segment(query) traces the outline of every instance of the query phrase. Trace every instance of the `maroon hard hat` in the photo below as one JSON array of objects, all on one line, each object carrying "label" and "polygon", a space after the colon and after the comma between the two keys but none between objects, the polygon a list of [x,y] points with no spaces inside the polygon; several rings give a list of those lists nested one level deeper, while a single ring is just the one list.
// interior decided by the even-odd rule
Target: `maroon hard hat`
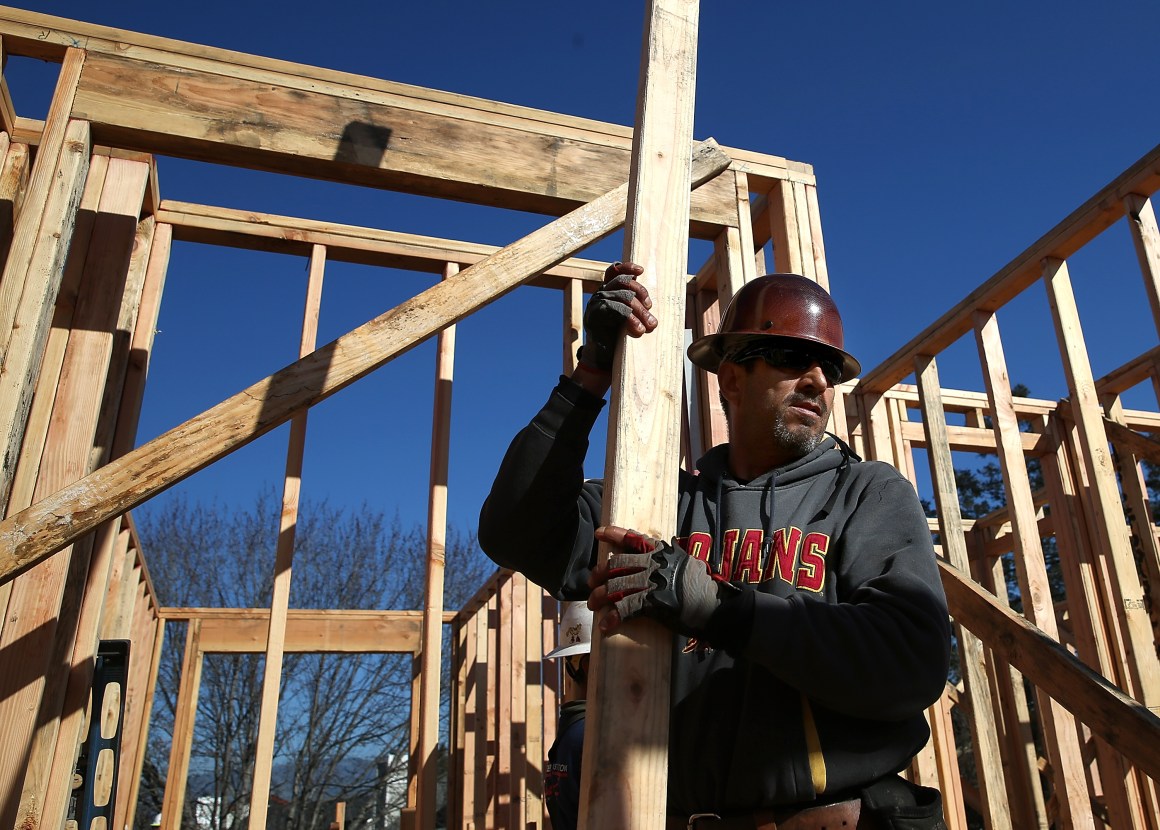
[{"label": "maroon hard hat", "polygon": [[852,379],[861,372],[860,363],[844,350],[843,326],[839,312],[828,292],[811,279],[795,274],[771,274],[757,278],[744,285],[733,297],[723,317],[717,333],[698,338],[689,347],[688,356],[695,365],[715,373],[721,362],[746,344],[769,337],[818,343],[832,349],[841,360],[842,380]]}]

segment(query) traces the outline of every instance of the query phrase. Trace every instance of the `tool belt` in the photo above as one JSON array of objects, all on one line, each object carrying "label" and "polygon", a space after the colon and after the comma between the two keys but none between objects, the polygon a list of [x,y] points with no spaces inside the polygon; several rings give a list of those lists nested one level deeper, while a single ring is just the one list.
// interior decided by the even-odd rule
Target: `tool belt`
[{"label": "tool belt", "polygon": [[851,799],[844,801],[799,809],[788,808],[763,810],[739,816],[721,817],[711,813],[702,813],[687,817],[670,817],[667,822],[667,830],[880,830],[886,826],[868,812],[864,812],[861,799]]}]

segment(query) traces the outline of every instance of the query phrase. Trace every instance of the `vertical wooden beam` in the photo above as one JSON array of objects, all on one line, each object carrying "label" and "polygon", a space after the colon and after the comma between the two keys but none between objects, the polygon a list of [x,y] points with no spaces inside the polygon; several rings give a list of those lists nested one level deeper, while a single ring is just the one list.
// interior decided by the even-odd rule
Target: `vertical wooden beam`
[{"label": "vertical wooden beam", "polygon": [[480,803],[482,809],[480,818],[477,822],[477,828],[498,828],[497,819],[501,812],[498,808],[501,786],[499,782],[500,752],[499,747],[502,737],[500,718],[500,683],[501,671],[499,665],[501,659],[500,616],[499,590],[488,599],[485,630],[487,640],[485,650],[486,656],[486,714],[485,797]]},{"label": "vertical wooden beam", "polygon": [[180,830],[183,826],[183,816],[190,760],[204,657],[200,644],[201,619],[193,619],[188,622],[187,634],[173,728],[173,735],[162,810],[161,830]]},{"label": "vertical wooden beam", "polygon": [[931,723],[932,741],[935,745],[938,771],[938,785],[943,797],[943,810],[949,830],[968,830],[966,819],[962,783],[958,767],[958,750],[956,744],[951,713],[951,702],[945,693],[928,710]]},{"label": "vertical wooden beam", "polygon": [[[107,170],[108,157],[95,156],[92,161],[78,212],[73,239],[73,253],[68,259],[41,365],[37,386],[26,424],[8,504],[9,513],[15,513],[32,503],[39,474],[57,390],[85,265],[93,222],[97,212]],[[9,582],[0,587],[0,610],[6,609],[13,585]],[[8,614],[0,614],[0,633],[3,629]]]},{"label": "vertical wooden beam", "polygon": [[[543,726],[541,760],[545,764],[547,751],[554,743],[557,733],[557,724],[562,690],[561,685],[559,660],[555,659],[548,661],[541,658],[541,668],[543,704]],[[548,653],[558,646],[558,629],[559,603],[546,592],[542,592],[541,655]]]},{"label": "vertical wooden beam", "polygon": [[6,137],[2,166],[0,164],[0,273],[6,263],[12,244],[16,217],[22,208],[29,177],[30,155],[28,144],[8,141]]},{"label": "vertical wooden beam", "polygon": [[[939,522],[939,535],[944,557],[967,578],[971,575],[970,562],[962,520],[935,356],[919,356],[915,362],[915,372],[927,441],[927,454]],[[990,830],[1011,830],[1013,823],[1004,790],[1002,763],[982,645],[974,634],[958,626],[959,658],[973,715],[970,719],[973,747],[986,827]]]},{"label": "vertical wooden beam", "polygon": [[810,232],[811,246],[814,261],[815,279],[824,288],[829,291],[830,285],[821,227],[820,211],[816,186],[811,184],[802,184],[804,194]]},{"label": "vertical wooden beam", "polygon": [[[437,766],[437,749],[439,734],[440,680],[442,652],[442,622],[444,603],[444,580],[447,522],[448,477],[455,342],[455,325],[442,329],[437,338],[436,373],[434,395],[429,490],[425,592],[421,653],[420,736],[418,751],[419,798],[417,805],[417,827],[421,830],[431,830],[435,827]],[[460,271],[456,263],[446,263],[443,272],[444,281],[453,277]]]},{"label": "vertical wooden beam", "polygon": [[[976,338],[992,413],[1003,477],[1012,520],[1016,568],[1020,579],[1024,616],[1053,639],[1059,639],[1034,506],[997,320],[994,314],[980,311],[975,314]],[[1053,780],[1065,822],[1076,828],[1094,828],[1094,821],[1079,751],[1079,736],[1074,718],[1056,701],[1037,690],[1040,716],[1053,773]]]},{"label": "vertical wooden beam", "polygon": [[[1129,534],[1103,423],[1103,414],[1097,395],[1066,262],[1050,258],[1044,261],[1044,279],[1068,384],[1079,441],[1078,448],[1092,484],[1091,501],[1094,510],[1095,534],[1101,554],[1112,568],[1115,581],[1111,587],[1118,592],[1116,608],[1125,634],[1120,646],[1128,672],[1126,690],[1155,712],[1160,711],[1160,662],[1157,658],[1154,633],[1145,603],[1143,588],[1134,558]],[[1147,812],[1155,814],[1160,808],[1154,784],[1144,779],[1141,792],[1145,800]],[[1155,538],[1149,520],[1147,532],[1155,548]],[[1131,488],[1125,481],[1125,491]]]},{"label": "vertical wooden beam", "polygon": [[1130,674],[1127,692],[1155,711],[1160,711],[1160,663],[1157,659],[1154,636],[1144,603],[1143,591],[1134,560],[1103,423],[1103,414],[1097,397],[1066,262],[1049,258],[1044,263],[1044,278],[1070,393],[1082,459],[1092,484],[1092,504],[1095,510],[1095,533],[1102,554],[1111,563],[1118,595],[1117,612],[1122,615],[1126,636],[1121,646]]},{"label": "vertical wooden beam", "polygon": [[891,438],[888,412],[889,400],[882,393],[868,392],[858,392],[856,396],[859,411],[866,457],[897,465],[894,455],[894,449]]},{"label": "vertical wooden beam", "polygon": [[461,616],[457,615],[451,621],[450,644],[450,661],[451,667],[450,682],[449,739],[448,744],[445,822],[448,828],[462,827],[462,815],[463,793],[460,786],[464,780],[464,751],[465,733],[464,720],[466,712],[466,625]]},{"label": "vertical wooden beam", "polygon": [[513,608],[513,577],[509,575],[500,582],[498,589],[496,636],[498,651],[496,658],[495,710],[496,724],[496,750],[495,827],[517,830],[511,826],[513,793],[512,701],[514,676],[512,630]]},{"label": "vertical wooden beam", "polygon": [[[699,398],[701,446],[706,449],[728,441],[727,423],[720,399],[717,375],[695,366],[694,371]],[[719,277],[717,295],[707,291],[698,291],[694,296],[695,308],[693,317],[695,337],[715,333],[719,327],[722,308],[721,287],[724,281]]]},{"label": "vertical wooden beam", "polygon": [[[990,648],[983,648],[992,699],[996,702],[996,725],[999,735],[1005,781],[1014,823],[1021,829],[1049,830],[1037,753],[1034,743],[1030,713],[1022,675],[1005,661],[998,660]],[[994,595],[1001,606],[1009,608],[1008,589],[1002,559],[984,557],[983,551],[994,532],[991,528],[977,527],[971,532],[972,573],[980,584]]]},{"label": "vertical wooden beam", "polygon": [[456,808],[453,815],[449,816],[448,827],[465,830],[472,814],[474,787],[476,783],[476,724],[478,720],[478,687],[476,683],[476,629],[478,613],[462,620],[462,616],[457,618],[456,627],[459,634],[459,690],[458,697],[459,713],[457,742],[458,760],[455,776],[451,778],[451,785],[456,788]]},{"label": "vertical wooden beam", "polygon": [[5,343],[0,379],[0,505],[6,505],[20,443],[61,278],[90,156],[90,136],[88,123],[68,120],[85,55],[81,49],[69,49],[63,62],[28,189],[25,203],[36,208],[20,212],[0,286],[0,336]]},{"label": "vertical wooden beam", "polygon": [[493,620],[494,596],[477,611],[476,679],[475,684],[477,689],[476,748],[474,780],[475,786],[471,813],[474,830],[484,830],[492,814],[490,806],[494,789],[491,785],[491,759],[494,734],[494,637]]},{"label": "vertical wooden beam", "polygon": [[525,816],[521,827],[534,830],[542,827],[544,814],[543,791],[544,760],[546,756],[546,746],[543,740],[543,727],[544,715],[542,686],[544,677],[543,662],[543,603],[544,591],[529,580],[525,580],[525,666],[526,682],[522,692],[526,701],[525,711],[526,805]]},{"label": "vertical wooden beam", "polygon": [[140,696],[133,699],[141,701],[133,707],[135,714],[134,721],[138,724],[134,741],[130,746],[119,776],[116,815],[123,816],[127,827],[133,827],[144,761],[147,753],[148,735],[164,638],[165,620],[149,616],[151,634],[148,640],[144,637],[134,638],[136,642],[148,642],[152,645],[147,655],[141,655],[141,682],[135,687],[141,690]]},{"label": "vertical wooden beam", "polygon": [[769,215],[775,271],[779,273],[792,273],[805,275],[805,263],[803,258],[801,237],[803,230],[798,223],[795,197],[792,182],[780,179],[769,192]]},{"label": "vertical wooden beam", "polygon": [[[308,411],[304,410],[292,417],[285,466],[279,533],[276,544],[270,618],[265,651],[264,672],[248,819],[257,827],[265,826],[267,820],[281,680],[284,657],[286,630],[296,534],[299,512],[302,470],[305,448]],[[306,297],[300,335],[299,359],[315,351],[326,255],[325,247],[317,244],[312,247],[309,263]]]},{"label": "vertical wooden beam", "polygon": [[[1054,451],[1040,457],[1041,468],[1048,496],[1058,554],[1067,592],[1069,614],[1078,656],[1091,668],[1107,678],[1118,677],[1116,663],[1110,655],[1100,595],[1094,583],[1089,538],[1082,504],[1076,493],[1069,468],[1068,453],[1058,412],[1045,419],[1042,431],[1051,437],[1055,446]],[[1122,755],[1101,738],[1093,737],[1093,741],[1105,806],[1112,827],[1138,827],[1132,804],[1140,800],[1134,777],[1126,770]]]},{"label": "vertical wooden beam", "polygon": [[583,284],[578,280],[572,279],[565,284],[564,297],[563,373],[569,376],[576,367],[578,350],[582,342],[583,296]]},{"label": "vertical wooden beam", "polygon": [[[10,800],[4,803],[5,818],[15,818],[9,810],[20,809],[23,821],[40,822],[68,682],[87,687],[88,681],[70,669],[92,564],[97,567],[88,604],[89,637],[94,639],[108,571],[108,559],[90,560],[92,536],[22,576],[12,587],[4,632],[0,638],[0,734],[8,750],[0,760],[0,782],[25,791],[19,806]],[[98,432],[107,378],[114,382],[127,354],[114,355],[123,294],[132,305],[140,295],[142,274],[131,269],[136,227],[148,165],[115,159],[103,188],[84,270],[84,289],[78,299],[64,353],[42,460],[32,498],[40,498],[88,473],[105,459],[93,447],[107,447],[112,437]],[[88,666],[95,640],[82,648],[81,672]],[[111,543],[107,527],[99,535]],[[108,554],[112,549],[102,546],[98,552]],[[135,272],[139,279],[126,281]]]},{"label": "vertical wooden beam", "polygon": [[[1127,513],[1133,557],[1142,573],[1142,587],[1152,585],[1153,598],[1160,590],[1160,545],[1152,518],[1152,508],[1139,459],[1130,447],[1113,445],[1112,460],[1119,477]],[[1126,426],[1122,405],[1118,396],[1107,396],[1102,401],[1106,417],[1113,422]],[[1153,600],[1150,616],[1154,638],[1160,642],[1160,609]]]},{"label": "vertical wooden beam", "polygon": [[[666,539],[674,530],[679,463],[680,395],[683,364],[684,299],[687,264],[690,167],[684,159],[692,139],[698,0],[652,0],[647,4],[623,259],[641,264],[659,326],[650,336],[633,341],[618,351],[612,387],[603,520]],[[666,821],[669,691],[672,635],[653,620],[639,619],[625,624],[611,637],[594,636],[589,704],[584,747],[585,771],[581,781],[580,828],[628,828],[632,830],[662,830]],[[637,448],[654,448],[648,470],[639,469]]]},{"label": "vertical wooden beam", "polygon": [[135,445],[149,362],[157,329],[157,322],[166,279],[172,244],[172,226],[166,223],[159,223],[155,227],[137,319],[132,331],[128,368],[125,377],[123,402],[117,414],[117,428],[110,457],[115,460],[130,451]]},{"label": "vertical wooden beam", "polygon": [[517,830],[525,827],[527,791],[527,691],[527,634],[526,621],[527,579],[517,571],[511,575],[511,614],[510,621],[511,651],[511,712],[509,722],[511,749],[511,786],[510,827]]},{"label": "vertical wooden beam", "polygon": [[1147,196],[1140,194],[1130,194],[1125,197],[1124,203],[1129,225],[1157,330],[1160,333],[1160,234],[1152,204]]}]

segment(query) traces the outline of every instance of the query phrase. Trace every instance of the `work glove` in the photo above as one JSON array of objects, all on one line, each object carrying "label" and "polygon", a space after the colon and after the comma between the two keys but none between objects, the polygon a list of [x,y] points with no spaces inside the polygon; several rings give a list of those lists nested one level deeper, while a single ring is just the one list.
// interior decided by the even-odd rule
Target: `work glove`
[{"label": "work glove", "polygon": [[577,355],[580,362],[602,372],[611,372],[616,348],[623,333],[638,337],[656,327],[656,320],[648,310],[652,303],[647,291],[635,278],[644,271],[639,265],[617,262],[606,268],[604,285],[588,300],[583,319],[585,340]]},{"label": "work glove", "polygon": [[725,581],[714,577],[706,563],[689,555],[679,546],[631,531],[623,531],[623,540],[617,545],[632,552],[612,554],[607,564],[606,596],[602,601],[614,605],[621,621],[640,616],[647,616],[686,636],[701,636],[714,612],[720,607],[723,594],[740,590]]}]

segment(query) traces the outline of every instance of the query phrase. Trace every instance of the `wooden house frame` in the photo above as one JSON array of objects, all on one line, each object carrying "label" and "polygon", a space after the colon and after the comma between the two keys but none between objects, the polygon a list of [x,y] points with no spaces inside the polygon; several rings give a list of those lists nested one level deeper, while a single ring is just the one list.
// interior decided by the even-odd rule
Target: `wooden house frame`
[{"label": "wooden house frame", "polygon": [[[361,617],[336,637],[305,643],[287,598],[293,540],[280,548],[270,610],[159,609],[130,516],[131,508],[283,423],[292,423],[282,526],[294,525],[306,410],[429,337],[439,337],[438,389],[453,382],[454,323],[521,283],[562,291],[562,366],[570,369],[579,335],[583,293],[598,284],[605,264],[575,256],[626,220],[633,134],[629,128],[184,43],[0,7],[2,54],[57,61],[61,73],[46,120],[25,119],[0,84],[0,330],[6,337],[0,379],[0,494],[7,505],[0,536],[0,743],[0,823],[61,827],[99,638],[133,642],[116,797],[117,825],[131,824],[165,620],[188,620],[187,663],[170,772],[179,777],[192,723],[200,653],[246,647],[263,651],[275,679],[284,651],[397,649],[417,655],[410,824],[434,827],[433,776],[424,768],[437,736],[440,628],[453,626],[451,827],[543,827],[541,765],[552,736],[558,684],[540,659],[554,637],[554,604],[520,576],[501,570],[462,610],[444,612],[442,574],[450,420],[448,400],[436,401],[430,485],[427,603],[421,615],[389,610]],[[917,483],[914,449],[926,451],[938,510],[933,522],[964,678],[928,711],[933,736],[909,775],[943,790],[949,827],[966,828],[968,807],[991,828],[1104,827],[1160,830],[1160,666],[1156,653],[1160,548],[1138,462],[1160,463],[1160,413],[1125,409],[1119,396],[1142,381],[1160,389],[1159,346],[1099,379],[1092,376],[1066,262],[1083,246],[1121,219],[1131,228],[1149,301],[1160,330],[1160,236],[1149,197],[1160,188],[1160,146],[1095,195],[883,363],[841,388],[831,427],[866,457],[890,462]],[[132,446],[173,239],[289,253],[309,259],[311,277],[299,360],[141,447]],[[688,233],[714,242],[714,253],[681,287],[693,335],[715,330],[720,310],[739,285],[767,269],[802,273],[829,287],[815,180],[810,166],[771,155],[702,143],[694,146]],[[153,153],[537,212],[559,218],[507,249],[162,199]],[[320,349],[313,344],[320,282],[328,260],[441,273],[441,283]],[[1039,281],[1047,291],[1070,396],[1058,402],[1013,397],[997,320],[1005,304]],[[992,515],[969,522],[959,515],[951,452],[996,452],[1010,503]],[[680,442],[684,461],[725,437],[713,376],[690,372]],[[942,389],[936,360],[956,339],[974,334],[985,390]],[[1041,539],[1055,539],[1067,588],[1066,604],[1052,605]],[[259,752],[250,820],[263,824],[272,751]],[[1012,552],[1024,614],[1009,610],[1000,555]],[[165,827],[178,827],[181,781],[166,792]],[[276,696],[264,695],[262,745],[271,746]],[[1045,487],[1032,492],[1025,463],[1039,459]],[[958,747],[952,716],[970,724],[970,748]],[[959,774],[962,754],[974,757],[977,781]],[[266,114],[261,125],[246,117],[256,100]],[[228,642],[217,625],[224,616],[235,626]],[[1023,682],[1036,688],[1031,710]],[[331,622],[352,612],[323,612]]]}]

